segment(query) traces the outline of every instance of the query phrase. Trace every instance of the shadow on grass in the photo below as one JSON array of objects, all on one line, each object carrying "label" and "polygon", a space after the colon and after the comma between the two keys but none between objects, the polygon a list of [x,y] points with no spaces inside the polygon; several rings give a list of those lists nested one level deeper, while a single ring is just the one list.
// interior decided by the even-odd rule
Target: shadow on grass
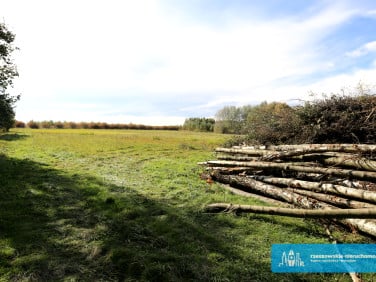
[{"label": "shadow on grass", "polygon": [[136,193],[128,188],[120,195],[114,192],[112,197],[110,191],[119,191],[124,188],[106,184],[97,179],[78,175],[67,176],[42,164],[24,160],[19,160],[0,156],[0,276],[7,280],[21,280],[52,281],[72,278],[87,281],[103,280],[108,281],[121,281],[126,279],[169,280],[191,279],[196,280],[208,280],[212,274],[210,261],[207,260],[207,253],[222,250],[224,256],[231,255],[231,250],[224,249],[213,235],[208,233],[194,222],[186,222],[174,211]]},{"label": "shadow on grass", "polygon": [[16,133],[1,133],[0,136],[0,140],[7,141],[16,141],[27,138],[28,136],[28,135]]},{"label": "shadow on grass", "polygon": [[[60,281],[64,280],[95,281],[231,281],[292,281],[290,276],[283,277],[271,274],[269,264],[257,261],[249,262],[249,267],[244,271],[244,261],[239,267],[236,263],[242,260],[233,248],[237,243],[225,244],[224,228],[232,228],[225,219],[199,213],[193,214],[189,217],[176,207],[168,206],[141,195],[128,187],[123,187],[107,184],[98,179],[77,174],[68,175],[40,163],[0,156],[0,277],[6,281]],[[306,281],[295,276],[293,281]]]}]

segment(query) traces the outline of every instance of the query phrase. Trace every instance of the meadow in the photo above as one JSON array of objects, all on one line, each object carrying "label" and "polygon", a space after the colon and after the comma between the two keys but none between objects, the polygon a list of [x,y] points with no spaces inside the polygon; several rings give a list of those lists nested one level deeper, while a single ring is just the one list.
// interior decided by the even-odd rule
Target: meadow
[{"label": "meadow", "polygon": [[[218,184],[209,185],[199,177],[203,170],[196,163],[213,158],[213,149],[229,139],[228,135],[179,131],[51,129],[17,129],[0,136],[0,281],[279,281],[351,281],[349,274],[275,274],[270,271],[270,251],[272,243],[330,243],[322,225],[310,220],[264,215],[206,214],[202,207],[211,202],[227,202],[265,205],[262,201],[233,195]],[[333,235],[341,242],[371,242],[371,239],[334,228]],[[372,273],[363,277],[372,280]]]}]

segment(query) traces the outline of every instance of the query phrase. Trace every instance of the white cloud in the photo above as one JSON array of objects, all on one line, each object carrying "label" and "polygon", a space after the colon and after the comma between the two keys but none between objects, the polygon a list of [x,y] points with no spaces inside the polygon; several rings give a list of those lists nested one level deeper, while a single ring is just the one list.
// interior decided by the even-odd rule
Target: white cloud
[{"label": "white cloud", "polygon": [[[177,2],[170,2],[174,7],[168,7],[165,1],[71,1],[49,1],[45,0],[19,1],[4,1],[2,9],[6,21],[17,35],[17,45],[22,49],[16,55],[20,73],[16,88],[24,94],[17,109],[26,120],[30,117],[41,119],[90,119],[96,117],[110,120],[109,109],[87,111],[84,105],[95,103],[95,98],[118,97],[112,106],[117,112],[121,103],[135,105],[131,115],[118,114],[118,118],[131,118],[137,107],[144,106],[163,120],[163,108],[154,109],[148,98],[157,96],[163,99],[189,100],[194,98],[194,103],[179,106],[181,112],[214,109],[224,103],[241,104],[266,100],[286,100],[300,97],[316,85],[300,82],[297,86],[298,77],[309,78],[316,74],[335,69],[335,61],[328,57],[323,49],[317,49],[323,40],[340,26],[361,12],[340,2],[328,2],[328,6],[313,7],[308,13],[290,17],[261,19],[257,17],[238,18],[236,14],[226,14],[223,25],[207,24],[199,21],[192,15],[181,17],[186,12],[180,9]],[[80,118],[78,107],[55,102],[75,100],[79,96],[86,116]],[[340,87],[356,74],[327,78]],[[353,56],[374,50],[376,43],[372,42],[353,51]],[[139,108],[140,115],[145,115],[145,110]],[[36,100],[41,106],[32,106]],[[287,78],[291,82],[280,82]],[[137,100],[131,104],[130,99]]]},{"label": "white cloud", "polygon": [[352,51],[347,53],[347,56],[352,57],[358,57],[366,55],[370,53],[371,52],[376,52],[376,41],[371,41]]},{"label": "white cloud", "polygon": [[376,10],[369,10],[365,12],[365,16],[372,17],[376,17]]}]

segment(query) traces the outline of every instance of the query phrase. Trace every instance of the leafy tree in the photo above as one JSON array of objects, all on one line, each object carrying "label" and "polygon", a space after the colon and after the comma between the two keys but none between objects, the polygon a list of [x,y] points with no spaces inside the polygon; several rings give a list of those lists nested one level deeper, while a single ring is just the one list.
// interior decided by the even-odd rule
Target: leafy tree
[{"label": "leafy tree", "polygon": [[246,134],[246,125],[248,114],[254,107],[250,105],[246,105],[241,107],[231,106],[226,106],[218,111],[215,116],[215,122],[214,131],[219,133],[238,134]]},{"label": "leafy tree", "polygon": [[214,119],[208,118],[189,118],[185,120],[183,127],[184,130],[196,131],[207,132],[212,132],[214,127],[215,121]]},{"label": "leafy tree", "polygon": [[7,92],[10,87],[13,87],[13,79],[18,76],[18,73],[16,67],[11,58],[11,53],[16,49],[13,45],[15,35],[10,31],[7,28],[4,23],[0,23],[0,128],[7,131],[12,127],[15,121],[14,119],[15,117],[14,106],[15,102],[19,100],[20,96],[12,96]]},{"label": "leafy tree", "polygon": [[252,108],[252,110],[248,113],[247,122],[247,129],[248,139],[264,144],[266,143],[279,144],[288,142],[293,143],[296,141],[300,128],[300,120],[296,113],[296,110],[285,103],[274,102],[270,103],[264,102],[259,105]]}]

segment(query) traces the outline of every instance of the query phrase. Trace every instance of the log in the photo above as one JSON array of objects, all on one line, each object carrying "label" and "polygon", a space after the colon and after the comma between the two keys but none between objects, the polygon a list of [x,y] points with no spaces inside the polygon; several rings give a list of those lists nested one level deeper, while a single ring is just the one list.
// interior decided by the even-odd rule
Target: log
[{"label": "log", "polygon": [[271,154],[276,152],[273,150],[254,149],[246,149],[228,148],[217,148],[216,147],[215,152],[227,153],[234,154],[241,154],[251,156],[262,156]]},{"label": "log", "polygon": [[301,150],[310,150],[318,152],[324,152],[328,151],[335,152],[339,152],[360,153],[358,152],[367,153],[371,153],[376,151],[376,145],[366,144],[301,144],[299,145],[279,145],[257,146],[253,146],[254,149],[266,148],[264,149],[268,150],[282,151]]},{"label": "log", "polygon": [[205,212],[226,212],[249,213],[253,213],[275,215],[294,217],[312,218],[341,219],[351,218],[353,219],[358,218],[362,219],[371,218],[376,218],[376,208],[352,209],[312,209],[314,210],[306,209],[285,208],[279,207],[271,207],[248,205],[233,204],[223,203],[213,203],[215,204],[210,204],[205,207]]},{"label": "log", "polygon": [[333,158],[328,158],[323,160],[323,164],[324,163],[328,165],[340,166],[349,167],[357,169],[361,169],[369,171],[376,171],[376,161],[369,160],[365,158],[359,158],[355,157],[351,158],[337,157],[331,157]]},{"label": "log", "polygon": [[245,155],[239,155],[225,154],[221,154],[216,156],[218,160],[228,160],[245,161],[258,160],[258,157],[253,157]]},{"label": "log", "polygon": [[303,190],[292,188],[287,188],[287,190],[296,193],[300,195],[306,196],[323,202],[328,203],[337,207],[342,208],[352,208],[356,209],[365,208],[376,208],[376,205],[371,204],[353,200],[351,200],[341,197],[331,195],[327,194],[318,193],[305,190]]},{"label": "log", "polygon": [[323,207],[315,201],[309,200],[308,198],[286,190],[287,189],[281,189],[273,185],[262,183],[264,182],[257,181],[252,178],[232,175],[223,175],[217,171],[213,171],[211,174],[212,179],[219,182],[230,185],[234,187],[242,187],[245,191],[263,195],[280,201],[284,201],[288,203],[307,208]]},{"label": "log", "polygon": [[[264,158],[251,157],[247,156],[237,155],[217,155],[217,160],[225,160],[238,161],[242,162],[243,161],[259,161]],[[301,161],[298,163],[299,165],[310,166],[318,166],[317,159],[316,162],[308,162]],[[295,162],[291,162],[288,164],[296,164]]]},{"label": "log", "polygon": [[246,173],[255,172],[255,169],[248,167],[227,167],[229,168],[221,167],[207,167],[206,170],[208,171],[212,171],[216,170],[221,172],[223,174],[237,174]]},{"label": "log", "polygon": [[[313,161],[320,161],[327,158],[333,157],[352,158],[357,155],[351,153],[337,152],[323,152],[315,153],[303,151],[284,151],[280,152],[276,151],[279,155],[275,154],[273,157],[275,158],[269,158],[268,161],[271,161],[275,159],[279,159],[290,160],[297,160],[302,161],[300,160]],[[265,158],[268,156],[264,156]]]},{"label": "log", "polygon": [[[273,151],[275,152],[270,154],[264,155],[258,155],[262,157],[249,156],[248,154],[218,154],[217,157],[218,160],[225,160],[248,161],[268,161],[279,160],[284,159],[284,160],[292,158],[296,160],[299,155],[302,160],[310,159],[309,160],[318,162],[322,164],[343,167],[348,167],[357,169],[361,169],[369,171],[376,171],[376,161],[371,160],[364,158],[359,157],[352,154],[331,152],[327,152],[319,154],[312,154],[311,152],[303,151],[293,151],[283,152]],[[298,165],[302,165],[301,160]],[[312,163],[306,163],[309,164],[314,164]]]},{"label": "log", "polygon": [[351,188],[335,184],[314,182],[292,179],[294,178],[285,178],[262,176],[253,176],[256,180],[271,184],[277,185],[281,185],[289,187],[303,189],[312,191],[317,192],[329,193],[366,201],[376,204],[376,192],[368,191],[356,188]]},{"label": "log", "polygon": [[358,230],[359,230],[364,233],[376,237],[376,221],[371,219],[361,219],[349,218],[345,220],[348,224],[350,224]]},{"label": "log", "polygon": [[343,177],[347,177],[353,179],[360,179],[367,180],[376,181],[376,172],[368,171],[363,171],[344,169],[331,168],[313,167],[302,166],[296,165],[289,163],[281,163],[259,162],[249,162],[227,161],[209,161],[205,163],[210,166],[240,166],[244,167],[265,168],[274,168],[286,171],[293,171],[313,173],[320,173],[326,175],[336,176]]},{"label": "log", "polygon": [[[295,205],[308,209],[318,208],[319,209],[335,209],[335,207],[331,205],[321,202],[315,202],[306,197],[288,191],[284,191],[279,188],[272,185],[263,184],[248,177],[235,176],[231,175],[221,175],[219,171],[213,171],[211,174],[212,178],[222,183],[226,183],[232,185],[239,186],[244,188],[257,193],[261,193],[266,196],[279,200],[282,200]],[[347,218],[339,221],[343,224],[352,226],[357,229],[369,235],[376,237],[376,221],[369,220],[367,221],[356,219],[351,219]],[[376,216],[372,217],[376,219]]]},{"label": "log", "polygon": [[[309,210],[320,208],[323,212],[327,209],[342,210],[335,207],[350,207],[354,210],[376,209],[373,204],[376,204],[376,191],[367,191],[374,189],[376,177],[376,145],[360,144],[301,144],[303,145],[255,146],[249,147],[217,148],[219,161],[209,161],[204,163],[208,170],[217,169],[211,172],[212,178],[217,181],[239,187],[253,193],[260,194],[280,201],[284,201]],[[340,222],[353,227],[369,235],[376,236],[376,223],[375,216],[370,215],[363,218],[354,216],[346,217],[338,217]],[[309,175],[319,176],[314,181],[326,179],[337,181],[332,183],[316,183],[308,181],[275,177],[256,176],[252,178],[245,176],[247,173],[279,175],[284,177],[289,176],[300,178],[300,175]],[[338,185],[339,181],[345,181],[363,180],[359,184],[351,182],[348,188],[342,183]],[[281,189],[271,184],[296,188]],[[222,174],[240,173],[244,176],[226,175]],[[327,169],[319,166],[333,166]],[[352,188],[360,185],[362,189]],[[274,181],[284,179],[278,183]]]},{"label": "log", "polygon": [[285,202],[280,201],[256,194],[251,193],[243,190],[232,187],[228,185],[222,185],[223,188],[227,190],[236,195],[237,195],[250,198],[254,198],[264,202],[269,203],[275,205],[287,207],[291,207],[291,205]]}]

